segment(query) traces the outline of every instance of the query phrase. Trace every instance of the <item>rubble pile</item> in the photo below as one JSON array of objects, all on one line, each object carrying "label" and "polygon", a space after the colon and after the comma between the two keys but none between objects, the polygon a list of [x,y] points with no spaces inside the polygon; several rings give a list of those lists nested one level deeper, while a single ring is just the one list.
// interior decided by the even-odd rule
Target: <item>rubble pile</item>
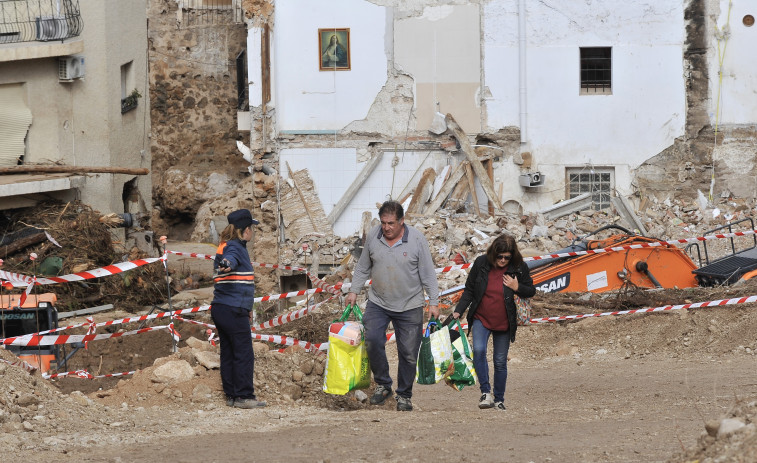
[{"label": "rubble pile", "polygon": [[[69,416],[81,416],[83,421],[92,421],[93,417],[102,406],[94,403],[92,399],[77,391],[67,394],[61,394],[49,381],[42,378],[38,372],[30,373],[19,367],[0,362],[0,424],[0,447],[9,448],[13,445],[24,445],[26,436],[46,436],[44,444],[53,446],[64,441],[56,437],[60,420]],[[12,362],[19,360],[14,355],[7,351],[0,349],[0,359]]]},{"label": "rubble pile", "polygon": [[[156,359],[152,365],[139,371],[131,377],[122,378],[114,388],[94,392],[89,395],[94,398],[103,399],[103,403],[113,405],[127,404],[131,407],[146,407],[189,404],[206,409],[213,409],[223,403],[224,399],[220,378],[220,351],[218,347],[192,337],[176,353]],[[352,394],[344,397],[331,396],[324,393],[322,389],[326,357],[325,351],[312,353],[299,346],[292,346],[279,350],[266,343],[254,342],[256,395],[271,405],[306,405],[334,409],[348,408],[353,409],[363,406]]]},{"label": "rubble pile", "polygon": [[[506,213],[483,217],[468,213],[457,213],[447,210],[440,210],[432,217],[406,215],[406,222],[420,230],[427,238],[435,264],[439,267],[469,262],[485,251],[492,239],[502,232],[514,235],[524,256],[536,256],[555,252],[568,246],[578,239],[608,225],[616,225],[637,233],[633,225],[624,221],[615,209],[602,210],[586,209],[549,220],[539,213],[521,215]],[[681,199],[659,201],[653,197],[643,202],[638,215],[649,236],[662,240],[691,238],[701,236],[708,231],[735,221],[750,218],[756,209],[750,200],[732,198],[727,193],[710,203],[701,196],[699,201],[687,202]],[[296,239],[287,239],[280,257],[281,265],[316,268],[320,265],[331,264],[336,276],[346,276],[344,262],[348,260],[351,269],[359,256],[365,230],[344,239],[333,235],[312,233]],[[439,275],[441,289],[447,289],[464,283],[468,271],[461,270]],[[728,240],[712,240],[707,244],[711,260],[729,248]],[[752,230],[752,224],[748,221],[732,231]],[[611,228],[604,235],[588,237],[592,239],[621,231]],[[339,278],[331,278],[328,282],[335,283]],[[727,228],[718,233],[729,233]],[[379,224],[374,218],[371,225]]]},{"label": "rubble pile", "polygon": [[[125,249],[121,243],[115,242],[108,223],[112,223],[113,215],[104,216],[78,201],[66,203],[49,202],[33,208],[20,209],[0,219],[1,238],[0,257],[4,260],[2,270],[28,275],[53,276],[76,273],[148,256],[136,247]],[[58,311],[74,310],[95,305],[100,302],[117,303],[120,307],[135,310],[152,303],[166,299],[165,271],[160,264],[145,266],[125,273],[95,280],[34,288],[40,292],[54,292],[58,297]],[[35,260],[30,259],[31,254],[36,254]]]}]

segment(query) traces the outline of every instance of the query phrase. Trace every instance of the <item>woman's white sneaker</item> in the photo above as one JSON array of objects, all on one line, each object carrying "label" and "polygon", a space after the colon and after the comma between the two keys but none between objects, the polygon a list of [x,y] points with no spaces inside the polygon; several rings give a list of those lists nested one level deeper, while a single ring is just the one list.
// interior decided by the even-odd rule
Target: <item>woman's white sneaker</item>
[{"label": "woman's white sneaker", "polygon": [[495,406],[493,398],[493,395],[490,393],[484,393],[483,395],[482,393],[479,403],[479,408],[481,409],[485,409],[492,408]]}]

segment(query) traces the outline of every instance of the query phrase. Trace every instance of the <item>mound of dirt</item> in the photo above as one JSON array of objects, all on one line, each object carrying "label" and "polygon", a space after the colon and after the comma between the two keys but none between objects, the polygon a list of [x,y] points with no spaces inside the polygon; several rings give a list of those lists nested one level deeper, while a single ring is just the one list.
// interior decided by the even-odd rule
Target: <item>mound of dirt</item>
[{"label": "mound of dirt", "polygon": [[677,454],[667,461],[670,463],[683,462],[713,463],[718,462],[752,462],[757,461],[757,402],[738,400],[731,411],[726,416],[709,421],[705,424],[705,430],[696,447],[690,450]]},{"label": "mound of dirt", "polygon": [[[19,367],[0,362],[0,423],[0,448],[10,444],[24,446],[28,437],[54,436],[60,427],[60,422],[75,416],[82,420],[81,429],[86,429],[102,423],[100,416],[103,406],[78,391],[73,391],[69,394],[63,394],[49,381],[42,378],[39,372],[30,373]],[[5,350],[0,350],[0,359],[12,362],[19,360],[16,356]],[[57,438],[49,437],[45,439],[45,444],[55,444]]]}]

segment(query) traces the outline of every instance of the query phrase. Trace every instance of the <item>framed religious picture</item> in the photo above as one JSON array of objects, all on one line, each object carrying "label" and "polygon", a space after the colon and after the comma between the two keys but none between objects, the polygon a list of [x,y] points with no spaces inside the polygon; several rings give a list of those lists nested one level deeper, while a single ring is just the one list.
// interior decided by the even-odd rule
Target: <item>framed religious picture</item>
[{"label": "framed religious picture", "polygon": [[324,28],[318,29],[319,47],[319,71],[338,71],[351,69],[350,50],[350,28]]}]

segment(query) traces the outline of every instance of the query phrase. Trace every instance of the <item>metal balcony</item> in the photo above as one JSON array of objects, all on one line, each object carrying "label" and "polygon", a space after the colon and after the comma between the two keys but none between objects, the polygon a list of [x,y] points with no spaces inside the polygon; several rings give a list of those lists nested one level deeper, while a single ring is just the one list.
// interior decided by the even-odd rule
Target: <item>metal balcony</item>
[{"label": "metal balcony", "polygon": [[78,0],[1,0],[0,5],[0,44],[26,42],[37,42],[62,41],[69,38],[79,36],[83,28],[83,24],[80,12]]}]

